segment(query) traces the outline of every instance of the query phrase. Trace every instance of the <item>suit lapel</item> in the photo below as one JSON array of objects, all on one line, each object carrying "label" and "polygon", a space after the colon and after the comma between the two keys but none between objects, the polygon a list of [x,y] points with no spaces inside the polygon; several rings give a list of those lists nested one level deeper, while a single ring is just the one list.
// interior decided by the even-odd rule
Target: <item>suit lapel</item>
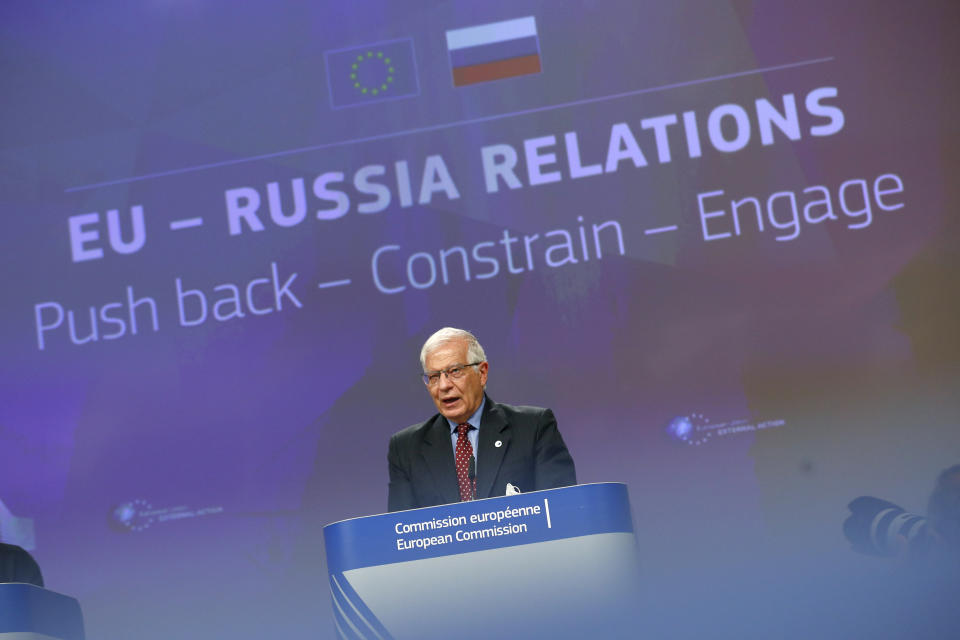
[{"label": "suit lapel", "polygon": [[[503,495],[505,488],[494,487],[493,485],[510,444],[510,435],[509,425],[505,416],[498,406],[487,397],[480,428],[478,446],[477,493],[479,498],[491,497],[495,495]],[[495,446],[499,440],[501,446]]]},{"label": "suit lapel", "polygon": [[456,475],[454,458],[448,422],[441,416],[437,416],[427,433],[424,440],[426,445],[422,453],[434,480],[434,486],[441,497],[443,503],[451,503],[460,501],[458,481]]}]

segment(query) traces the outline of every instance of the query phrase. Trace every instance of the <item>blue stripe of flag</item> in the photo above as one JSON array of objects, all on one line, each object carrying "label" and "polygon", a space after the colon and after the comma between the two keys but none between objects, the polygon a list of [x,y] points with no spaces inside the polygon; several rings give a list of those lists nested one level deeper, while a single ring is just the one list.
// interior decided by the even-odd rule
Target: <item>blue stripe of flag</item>
[{"label": "blue stripe of flag", "polygon": [[480,64],[512,58],[539,54],[539,47],[537,35],[505,41],[452,50],[450,54],[451,63],[454,68],[459,67]]}]

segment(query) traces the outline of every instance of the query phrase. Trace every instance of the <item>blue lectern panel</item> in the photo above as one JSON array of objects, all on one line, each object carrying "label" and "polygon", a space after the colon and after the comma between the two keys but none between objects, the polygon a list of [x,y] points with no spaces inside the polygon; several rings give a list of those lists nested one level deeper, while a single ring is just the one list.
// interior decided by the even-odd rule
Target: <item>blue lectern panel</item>
[{"label": "blue lectern panel", "polygon": [[0,585],[0,640],[84,640],[83,620],[79,604],[73,598],[29,584],[9,583]]},{"label": "blue lectern panel", "polygon": [[342,638],[445,638],[455,634],[471,637],[572,637],[612,629],[628,622],[626,612],[636,596],[636,548],[625,485],[595,484],[360,518],[328,526],[325,531],[336,625]]}]

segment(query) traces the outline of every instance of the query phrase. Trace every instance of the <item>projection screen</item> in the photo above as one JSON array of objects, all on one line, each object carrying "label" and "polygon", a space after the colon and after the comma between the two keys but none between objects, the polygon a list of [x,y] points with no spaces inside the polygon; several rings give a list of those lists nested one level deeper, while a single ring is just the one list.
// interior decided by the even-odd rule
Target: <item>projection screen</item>
[{"label": "projection screen", "polygon": [[853,553],[840,530],[849,500],[873,494],[922,515],[937,472],[960,461],[960,345],[958,341],[958,8],[954,2],[383,2],[153,2],[3,3],[0,25],[5,96],[2,105],[3,296],[0,422],[0,538],[32,550],[50,588],[80,599],[90,638],[143,640],[333,636],[321,527],[331,522],[386,511],[388,437],[436,412],[420,378],[419,347],[434,330],[453,325],[476,333],[489,359],[488,395],[497,402],[551,407],[583,482],[625,482],[629,488],[646,593],[637,605],[652,637],[696,637],[709,627],[742,638],[786,628],[805,585],[821,585],[810,610],[836,611],[836,576],[872,578],[890,562]]}]

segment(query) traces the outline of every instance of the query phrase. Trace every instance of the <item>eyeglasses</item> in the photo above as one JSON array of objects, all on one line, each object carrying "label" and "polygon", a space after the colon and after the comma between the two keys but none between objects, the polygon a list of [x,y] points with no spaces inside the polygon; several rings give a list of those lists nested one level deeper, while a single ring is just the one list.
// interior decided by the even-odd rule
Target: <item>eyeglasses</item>
[{"label": "eyeglasses", "polygon": [[440,383],[441,375],[445,374],[449,380],[457,380],[462,378],[467,372],[467,368],[481,364],[484,361],[477,361],[477,362],[465,364],[457,364],[442,370],[423,373],[422,378],[425,385],[429,387],[435,386]]}]

